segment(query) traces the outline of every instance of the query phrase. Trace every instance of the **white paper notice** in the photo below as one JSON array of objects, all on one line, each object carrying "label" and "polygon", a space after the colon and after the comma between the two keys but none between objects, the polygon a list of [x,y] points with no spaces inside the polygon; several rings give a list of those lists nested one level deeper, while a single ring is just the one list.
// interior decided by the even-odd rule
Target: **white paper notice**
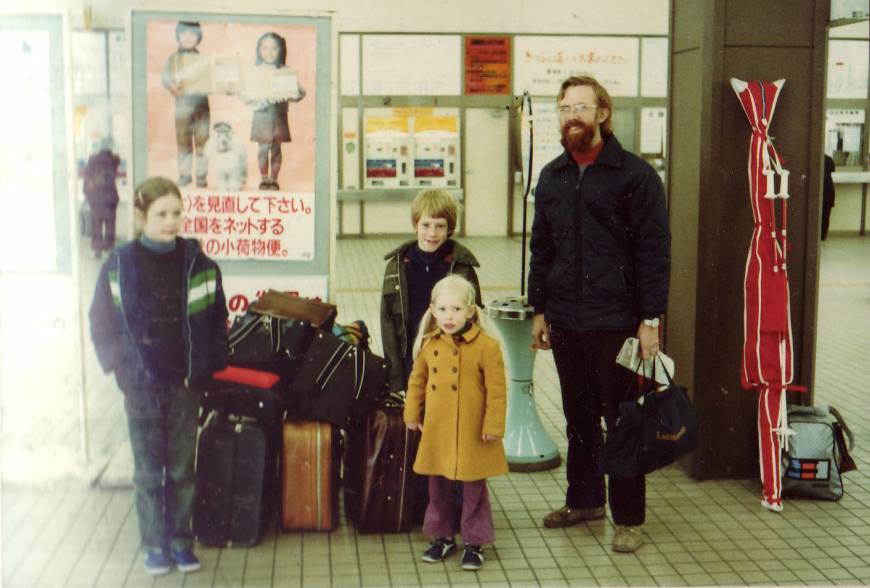
[{"label": "white paper notice", "polygon": [[359,55],[360,57],[359,42],[359,35],[354,34],[352,35],[341,35],[340,41],[341,94],[345,96],[353,96],[359,93],[360,72]]},{"label": "white paper notice", "polygon": [[107,62],[106,35],[101,32],[74,31],[71,35],[73,68],[72,80],[73,84],[73,93],[77,95],[90,94],[104,95],[107,91]]},{"label": "white paper notice", "polygon": [[665,142],[666,132],[666,108],[642,108],[641,121],[641,153],[646,154],[664,154],[666,146]]},{"label": "white paper notice", "polygon": [[110,92],[112,96],[121,96],[126,95],[129,81],[126,66],[127,62],[126,55],[126,46],[125,33],[120,31],[111,31],[108,36],[109,56],[109,74]]},{"label": "white paper notice", "polygon": [[0,161],[0,202],[9,203],[15,214],[0,215],[0,271],[37,271],[54,270],[56,265],[56,240],[53,174],[54,149],[53,145],[50,46],[50,37],[48,31],[1,31],[0,36],[0,53],[3,57],[4,91],[0,97]]},{"label": "white paper notice", "polygon": [[855,40],[830,40],[828,46],[828,65],[827,98],[866,98],[868,94],[868,70],[870,70],[870,42]]},{"label": "white paper notice", "polygon": [[668,80],[668,39],[663,37],[642,38],[641,94],[645,97],[666,97]]},{"label": "white paper notice", "polygon": [[859,152],[861,143],[861,127],[857,125],[842,125],[843,135],[843,140],[842,151],[849,152]]},{"label": "white paper notice", "polygon": [[638,96],[638,80],[639,38],[607,37],[535,36],[517,35],[514,40],[514,94],[519,95],[526,91],[539,96],[556,96],[561,81],[572,75],[590,75],[596,78],[612,96]]},{"label": "white paper notice", "polygon": [[363,93],[369,95],[409,95],[416,96],[439,95],[459,95],[461,91],[462,67],[460,35],[366,35],[363,39]]},{"label": "white paper notice", "polygon": [[[554,98],[533,99],[533,117],[534,145],[532,175],[532,189],[536,186],[541,169],[548,163],[560,155],[563,151],[556,107],[556,103]],[[528,171],[529,134],[527,120],[524,115],[523,123],[521,131],[523,168],[524,178],[527,177]]]}]

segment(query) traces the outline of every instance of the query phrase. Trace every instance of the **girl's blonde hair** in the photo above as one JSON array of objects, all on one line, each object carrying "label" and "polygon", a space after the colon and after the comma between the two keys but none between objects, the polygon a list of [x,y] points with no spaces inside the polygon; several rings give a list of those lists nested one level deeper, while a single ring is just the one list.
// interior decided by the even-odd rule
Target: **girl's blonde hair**
[{"label": "girl's blonde hair", "polygon": [[430,305],[425,312],[420,322],[420,327],[414,342],[412,353],[412,357],[416,359],[423,345],[430,339],[439,333],[437,322],[433,315],[431,305],[435,303],[438,297],[445,292],[451,292],[459,295],[464,304],[472,309],[474,314],[467,320],[483,329],[482,318],[475,302],[476,298],[476,290],[474,285],[466,279],[456,274],[451,274],[437,282],[433,288],[430,299]]}]

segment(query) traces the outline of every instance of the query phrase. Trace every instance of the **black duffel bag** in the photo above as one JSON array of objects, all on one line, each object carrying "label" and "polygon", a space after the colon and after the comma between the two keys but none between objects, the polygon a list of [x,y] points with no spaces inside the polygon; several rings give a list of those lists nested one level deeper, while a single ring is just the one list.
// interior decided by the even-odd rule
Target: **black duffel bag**
[{"label": "black duffel bag", "polygon": [[388,368],[384,359],[318,328],[315,335],[303,357],[302,364],[290,386],[287,401],[288,416],[299,419],[326,422],[342,428],[347,428],[355,422],[358,426],[368,414],[372,403],[386,397]]},{"label": "black duffel bag", "polygon": [[[612,478],[631,478],[646,474],[671,464],[680,457],[696,449],[698,445],[698,419],[696,410],[689,400],[686,388],[675,384],[661,361],[656,361],[654,365],[652,384],[653,388],[635,400],[621,402],[619,406],[619,416],[613,426],[608,429],[602,457],[602,466],[605,474]],[[669,383],[665,389],[656,392],[655,373],[656,363],[663,369]],[[633,378],[631,387],[637,386],[638,378]]]},{"label": "black duffel bag", "polygon": [[278,373],[288,381],[292,379],[301,364],[301,359],[313,339],[315,330],[307,321],[288,319],[267,315],[249,313],[234,319],[228,338],[229,360],[232,364]]}]

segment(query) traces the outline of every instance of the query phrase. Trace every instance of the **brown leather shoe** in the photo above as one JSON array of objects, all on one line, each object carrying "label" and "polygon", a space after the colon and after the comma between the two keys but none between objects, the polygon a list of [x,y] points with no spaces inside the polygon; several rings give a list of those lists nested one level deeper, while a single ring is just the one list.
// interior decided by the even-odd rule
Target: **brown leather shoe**
[{"label": "brown leather shoe", "polygon": [[543,522],[544,526],[550,528],[558,528],[572,526],[586,521],[599,520],[605,518],[605,508],[604,506],[587,509],[577,509],[565,506],[552,512],[543,518]]},{"label": "brown leather shoe", "polygon": [[612,546],[612,551],[623,553],[630,553],[638,550],[643,542],[643,537],[642,526],[617,526],[613,539]]}]

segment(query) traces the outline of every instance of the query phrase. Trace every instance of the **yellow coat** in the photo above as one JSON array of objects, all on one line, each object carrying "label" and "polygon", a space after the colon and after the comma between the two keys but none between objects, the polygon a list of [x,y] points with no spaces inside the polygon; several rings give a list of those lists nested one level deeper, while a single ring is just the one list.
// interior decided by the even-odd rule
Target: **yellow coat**
[{"label": "yellow coat", "polygon": [[[439,475],[453,480],[474,481],[506,473],[508,468],[501,439],[504,435],[506,414],[505,368],[498,342],[474,325],[455,342],[453,336],[440,333],[424,345],[414,363],[408,386],[404,412],[405,423],[423,421],[423,433],[413,471],[425,475]],[[481,439],[483,433],[497,436],[500,440],[484,443]]]}]

